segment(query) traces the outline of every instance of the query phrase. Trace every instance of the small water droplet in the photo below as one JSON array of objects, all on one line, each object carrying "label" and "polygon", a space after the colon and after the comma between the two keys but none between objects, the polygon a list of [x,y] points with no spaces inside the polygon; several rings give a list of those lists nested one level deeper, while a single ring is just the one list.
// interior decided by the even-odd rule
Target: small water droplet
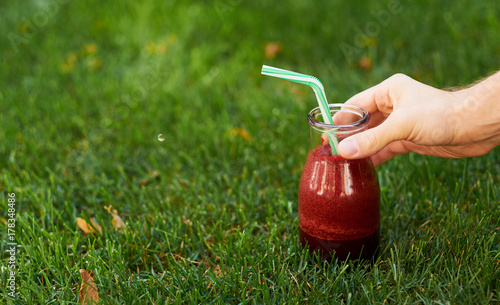
[{"label": "small water droplet", "polygon": [[158,134],[158,140],[161,142],[163,142],[165,139],[163,135],[164,134]]}]

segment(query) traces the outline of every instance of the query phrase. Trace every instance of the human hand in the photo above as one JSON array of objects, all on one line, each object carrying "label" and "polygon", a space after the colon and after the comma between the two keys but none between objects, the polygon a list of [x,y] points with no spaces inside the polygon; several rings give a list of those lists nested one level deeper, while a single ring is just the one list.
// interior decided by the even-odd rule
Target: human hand
[{"label": "human hand", "polygon": [[373,161],[376,166],[398,155],[410,152],[448,158],[463,158],[484,155],[500,144],[500,72],[471,87],[454,92],[437,89],[419,82],[403,74],[397,74],[387,79],[381,83],[358,94],[349,99],[346,103],[362,107],[370,113],[371,119],[367,130],[342,140],[339,144],[339,153],[346,159],[357,159],[371,156]]}]

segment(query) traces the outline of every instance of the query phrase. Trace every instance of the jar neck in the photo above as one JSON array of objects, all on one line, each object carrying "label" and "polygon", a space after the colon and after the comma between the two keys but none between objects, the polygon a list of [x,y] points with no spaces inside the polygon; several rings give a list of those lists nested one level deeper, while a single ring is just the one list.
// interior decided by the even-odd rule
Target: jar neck
[{"label": "jar neck", "polygon": [[341,104],[329,104],[329,108],[334,124],[330,124],[324,123],[321,112],[319,107],[312,109],[308,115],[308,122],[310,126],[311,138],[311,149],[319,145],[323,144],[323,141],[326,137],[326,133],[335,135],[339,141],[366,129],[369,122],[369,113],[365,110],[357,106]]}]

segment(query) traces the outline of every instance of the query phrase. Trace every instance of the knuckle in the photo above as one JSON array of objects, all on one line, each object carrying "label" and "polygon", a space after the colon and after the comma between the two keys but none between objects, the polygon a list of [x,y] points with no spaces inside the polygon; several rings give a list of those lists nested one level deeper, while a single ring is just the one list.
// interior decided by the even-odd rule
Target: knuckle
[{"label": "knuckle", "polygon": [[405,74],[401,73],[397,73],[391,76],[391,78],[395,80],[401,81],[402,80],[406,80],[410,78],[410,77]]},{"label": "knuckle", "polygon": [[368,150],[378,150],[378,146],[379,142],[377,135],[372,131],[374,130],[367,130],[365,133],[365,138],[369,148],[371,148]]},{"label": "knuckle", "polygon": [[413,79],[410,77],[404,74],[400,73],[396,73],[387,79],[384,87],[385,87],[388,95],[394,95],[398,96],[402,94],[402,90],[412,83]]},{"label": "knuckle", "polygon": [[396,73],[389,78],[390,83],[394,85],[400,85],[408,83],[411,79],[412,78],[402,73]]}]

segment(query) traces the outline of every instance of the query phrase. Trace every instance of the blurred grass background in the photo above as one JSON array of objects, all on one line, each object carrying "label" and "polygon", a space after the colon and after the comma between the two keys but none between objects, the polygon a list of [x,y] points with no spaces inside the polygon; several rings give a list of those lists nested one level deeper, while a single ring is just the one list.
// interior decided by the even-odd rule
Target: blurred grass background
[{"label": "blurred grass background", "polygon": [[[496,1],[359,1],[355,2],[294,0],[283,3],[231,0],[203,1],[46,1],[22,0],[0,4],[0,82],[0,180],[2,216],[2,267],[7,263],[7,193],[17,193],[16,237],[18,242],[18,303],[78,304],[79,268],[93,273],[103,304],[184,303],[358,303],[485,304],[499,302],[500,255],[498,251],[500,172],[498,149],[483,157],[464,160],[449,160],[413,155],[401,156],[378,168],[382,191],[382,252],[373,269],[357,268],[346,274],[343,264],[315,264],[297,244],[297,187],[308,146],[309,128],[304,116],[316,104],[313,92],[307,87],[259,75],[263,63],[316,76],[324,83],[330,102],[340,102],[400,71],[437,88],[466,85],[500,68],[500,4]],[[75,217],[92,218],[103,226],[103,234],[84,234],[76,225]],[[105,206],[113,205],[129,229],[125,234],[114,229]],[[1,273],[1,291],[6,303],[6,273]],[[276,52],[265,53],[273,43]]]}]

